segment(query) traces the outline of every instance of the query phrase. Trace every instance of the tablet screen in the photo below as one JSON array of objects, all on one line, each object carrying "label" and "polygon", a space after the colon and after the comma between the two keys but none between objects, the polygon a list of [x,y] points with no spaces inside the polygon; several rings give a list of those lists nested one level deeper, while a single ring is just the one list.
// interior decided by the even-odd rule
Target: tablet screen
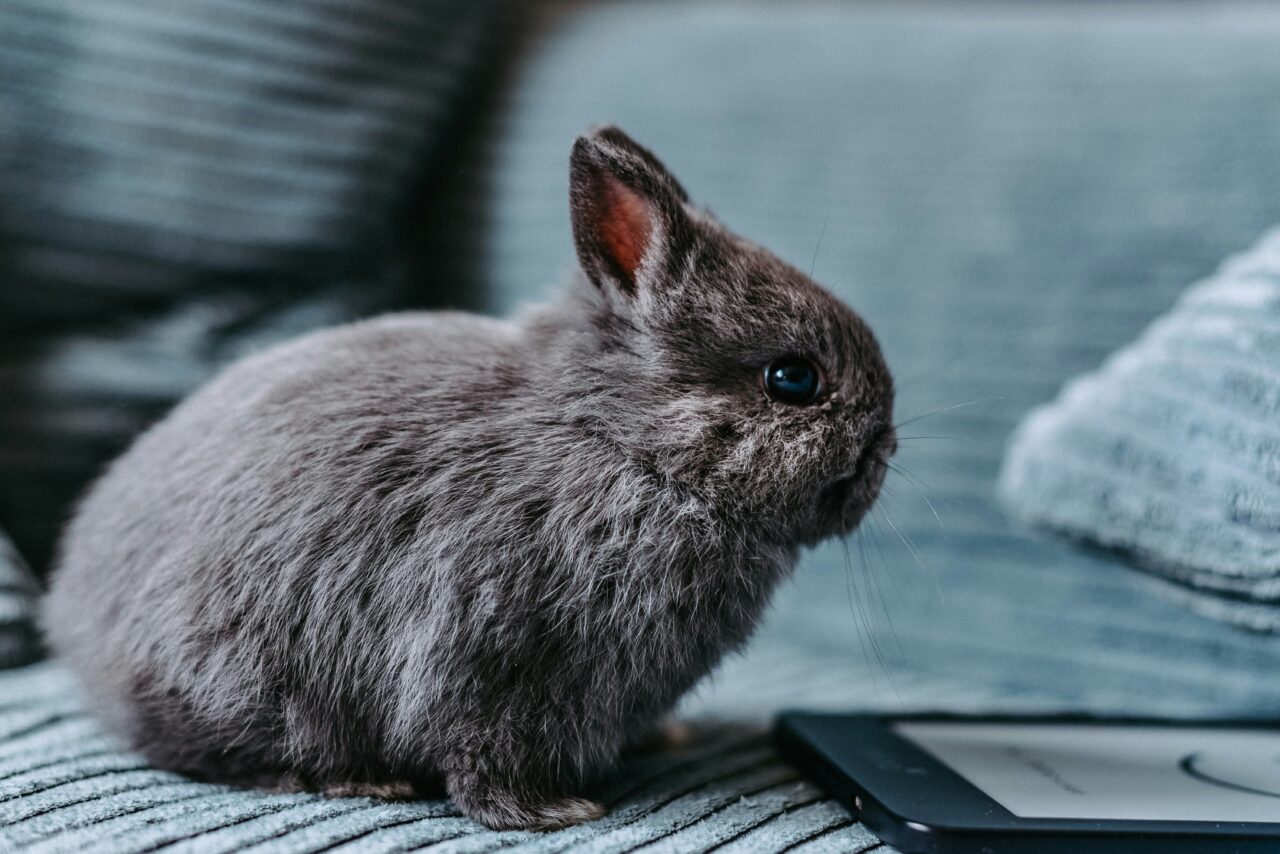
[{"label": "tablet screen", "polygon": [[895,732],[949,767],[1017,817],[1032,818],[1280,822],[1280,731],[1257,729],[1114,725],[1087,723],[1030,723],[899,721],[892,725]]}]

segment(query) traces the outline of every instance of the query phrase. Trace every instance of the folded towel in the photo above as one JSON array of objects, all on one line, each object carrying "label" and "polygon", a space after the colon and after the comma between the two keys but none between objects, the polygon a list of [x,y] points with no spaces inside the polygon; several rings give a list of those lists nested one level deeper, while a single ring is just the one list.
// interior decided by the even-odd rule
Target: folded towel
[{"label": "folded towel", "polygon": [[1032,412],[1013,435],[998,484],[999,497],[1015,518],[1121,553],[1179,589],[1182,597],[1199,612],[1257,631],[1280,631],[1280,231],[1277,227],[1247,253],[1228,259],[1214,276],[1189,288],[1169,313],[1157,320],[1132,344],[1111,356],[1099,370],[1068,383],[1055,401]]}]

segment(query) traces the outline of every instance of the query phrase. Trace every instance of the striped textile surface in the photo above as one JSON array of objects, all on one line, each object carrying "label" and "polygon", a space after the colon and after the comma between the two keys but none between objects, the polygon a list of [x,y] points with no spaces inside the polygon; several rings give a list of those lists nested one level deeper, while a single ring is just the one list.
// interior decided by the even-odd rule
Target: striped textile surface
[{"label": "striped textile surface", "polygon": [[0,670],[31,662],[39,656],[38,642],[33,627],[35,585],[29,572],[4,532],[0,530]]},{"label": "striped textile surface", "polygon": [[219,366],[264,342],[390,307],[419,304],[422,289],[401,279],[419,240],[410,230],[451,161],[455,133],[476,95],[476,80],[497,54],[503,0],[92,0],[6,0],[0,4],[0,304],[0,521],[37,571],[44,571],[58,525],[89,478],[137,432]]},{"label": "striped textile surface", "polygon": [[890,850],[774,755],[763,728],[749,724],[710,724],[698,730],[693,745],[672,753],[637,756],[593,794],[611,805],[611,814],[591,825],[549,834],[491,832],[461,816],[448,801],[384,805],[363,799],[327,800],[315,795],[246,792],[195,782],[149,768],[141,758],[121,751],[84,712],[66,673],[53,663],[0,672],[0,849],[39,852],[283,852],[339,850],[377,852],[419,850],[473,852],[502,848],[530,852],[694,851],[748,852],[786,849],[809,853]]},{"label": "striped textile surface", "polygon": [[1032,412],[1015,433],[1000,479],[1001,498],[1021,519],[1122,553],[1185,591],[1193,608],[1258,631],[1280,632],[1280,229],[1274,229],[1245,253],[1231,257],[1213,277],[1193,286],[1136,341],[1111,356],[1099,370],[1073,380],[1053,402]]},{"label": "striped textile surface", "polygon": [[239,0],[111,0],[87,4],[66,0],[10,0],[0,7],[0,106],[6,119],[0,139],[0,181],[5,189],[4,229],[50,251],[103,253],[104,277],[84,280],[81,304],[60,295],[5,291],[4,303],[49,316],[86,312],[90,305],[115,306],[117,297],[169,296],[169,283],[117,277],[117,263],[156,261],[209,271],[299,271],[322,259],[348,275],[381,250],[450,130],[447,119],[493,21],[495,4],[436,0],[306,0],[284,4]]}]

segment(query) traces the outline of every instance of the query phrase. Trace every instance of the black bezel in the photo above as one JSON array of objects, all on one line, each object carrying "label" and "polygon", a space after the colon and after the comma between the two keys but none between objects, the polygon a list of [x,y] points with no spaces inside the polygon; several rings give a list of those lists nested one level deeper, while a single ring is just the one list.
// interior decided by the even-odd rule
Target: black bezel
[{"label": "black bezel", "polygon": [[1006,854],[1076,852],[1095,854],[1204,854],[1208,852],[1280,852],[1280,801],[1277,805],[1277,823],[1174,821],[1129,821],[1017,817],[937,759],[892,731],[891,723],[910,721],[940,721],[986,723],[1090,723],[1111,726],[1157,726],[1280,729],[1280,721],[1273,719],[1238,719],[1219,721],[1069,716],[998,716],[922,715],[876,716],[791,712],[780,715],[773,733],[780,752],[851,809],[854,815],[884,840],[904,852]]}]

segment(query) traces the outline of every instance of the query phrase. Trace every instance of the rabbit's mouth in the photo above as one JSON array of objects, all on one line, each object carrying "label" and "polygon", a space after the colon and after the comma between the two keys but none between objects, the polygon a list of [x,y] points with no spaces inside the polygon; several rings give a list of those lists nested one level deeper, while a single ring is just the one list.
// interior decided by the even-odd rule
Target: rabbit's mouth
[{"label": "rabbit's mouth", "polygon": [[857,483],[857,474],[851,474],[837,479],[824,486],[820,494],[818,503],[820,514],[827,518],[837,518],[841,515],[843,509],[849,502]]},{"label": "rabbit's mouth", "polygon": [[828,482],[819,493],[818,504],[819,523],[827,528],[827,535],[848,533],[855,529],[878,495],[887,470],[889,457],[896,451],[896,438],[891,428],[876,436],[863,450],[852,472]]}]

